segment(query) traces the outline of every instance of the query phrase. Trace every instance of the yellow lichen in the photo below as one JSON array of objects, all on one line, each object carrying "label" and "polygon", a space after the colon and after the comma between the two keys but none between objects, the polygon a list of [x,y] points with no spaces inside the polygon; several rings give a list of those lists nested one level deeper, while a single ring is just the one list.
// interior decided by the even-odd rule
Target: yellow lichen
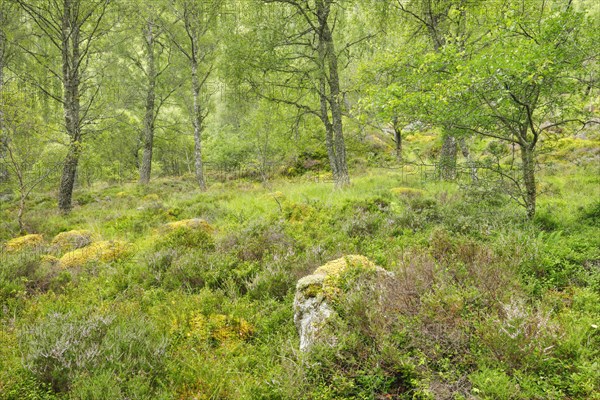
[{"label": "yellow lichen", "polygon": [[363,256],[359,255],[349,255],[344,257],[331,261],[320,267],[315,270],[314,274],[329,275],[339,275],[345,271],[349,266],[354,267],[358,267],[366,269],[374,269],[375,265],[367,258]]},{"label": "yellow lichen", "polygon": [[51,265],[55,265],[59,263],[59,259],[56,257],[52,255],[42,255],[41,258],[42,263],[50,264]]},{"label": "yellow lichen", "polygon": [[409,197],[418,197],[423,195],[424,191],[420,189],[411,188],[407,187],[396,187],[391,189],[390,188],[390,192],[397,195]]},{"label": "yellow lichen", "polygon": [[34,248],[40,246],[44,243],[42,235],[38,234],[30,234],[11,239],[5,244],[5,248],[7,252],[17,252],[29,248]]},{"label": "yellow lichen", "polygon": [[86,246],[92,243],[92,233],[86,230],[72,230],[70,231],[62,232],[55,236],[52,241],[52,245],[57,246],[61,251],[69,250],[73,250],[81,248]]},{"label": "yellow lichen", "polygon": [[144,196],[142,200],[152,202],[157,202],[161,199],[160,198],[157,194],[149,194],[145,196]]},{"label": "yellow lichen", "polygon": [[211,233],[214,229],[207,221],[197,218],[189,219],[171,222],[165,225],[166,231],[173,231],[181,228],[186,229],[199,229],[203,230],[208,233]]},{"label": "yellow lichen", "polygon": [[351,268],[355,268],[366,271],[376,270],[376,266],[366,257],[359,255],[349,255],[344,257],[331,261],[316,269],[313,274],[304,277],[298,281],[297,290],[302,293],[305,297],[316,297],[320,295],[332,299],[340,292],[339,285],[342,276]]},{"label": "yellow lichen", "polygon": [[291,203],[287,202],[284,206],[284,213],[290,223],[301,223],[305,221],[314,215],[314,208],[306,204],[298,203]]},{"label": "yellow lichen", "polygon": [[85,247],[74,250],[63,255],[60,259],[60,265],[64,268],[69,268],[82,266],[90,262],[108,262],[118,260],[127,254],[129,250],[129,246],[125,242],[119,241],[99,241],[91,244]]},{"label": "yellow lichen", "polygon": [[254,332],[254,328],[244,319],[221,314],[211,314],[208,317],[202,314],[196,314],[190,320],[190,331],[188,336],[193,336],[202,340],[213,340],[217,343],[222,344],[234,340],[245,340],[251,337]]}]

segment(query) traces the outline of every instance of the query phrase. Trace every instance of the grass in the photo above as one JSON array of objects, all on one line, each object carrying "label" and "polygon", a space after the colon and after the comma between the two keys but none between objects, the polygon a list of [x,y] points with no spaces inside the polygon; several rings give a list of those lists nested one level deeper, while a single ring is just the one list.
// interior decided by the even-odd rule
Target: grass
[{"label": "grass", "polygon": [[[212,185],[208,192],[199,192],[189,180],[156,180],[147,187],[99,185],[76,193],[79,204],[67,217],[48,210],[53,196],[38,194],[27,213],[27,230],[47,238],[75,229],[94,239],[71,251],[87,254],[102,243],[128,243],[124,257],[93,257],[74,268],[62,268],[58,261],[68,251],[48,244],[3,253],[0,271],[0,399],[154,398],[175,399],[332,399],[495,398],[499,399],[596,398],[600,388],[598,360],[600,344],[600,227],[598,223],[599,178],[592,169],[571,166],[556,173],[544,172],[539,180],[548,190],[540,196],[538,217],[532,222],[505,196],[443,182],[422,182],[418,176],[382,169],[368,169],[345,190],[335,192],[329,182],[311,182],[300,179],[271,181],[268,185],[240,181]],[[297,281],[329,261],[356,253],[397,274],[392,291],[378,301],[351,291],[335,306],[340,318],[332,322],[339,339],[335,347],[315,346],[310,353],[299,353],[292,305]],[[17,235],[13,206],[3,205],[0,212],[5,223],[0,238],[5,243]],[[198,221],[206,221],[211,229],[197,229]],[[124,355],[116,360],[114,350]]]}]

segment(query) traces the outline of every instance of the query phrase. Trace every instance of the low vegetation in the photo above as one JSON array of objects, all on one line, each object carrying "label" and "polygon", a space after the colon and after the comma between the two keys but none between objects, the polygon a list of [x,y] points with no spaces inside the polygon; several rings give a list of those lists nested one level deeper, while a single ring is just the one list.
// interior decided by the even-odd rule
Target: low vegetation
[{"label": "low vegetation", "polygon": [[[600,275],[599,178],[585,167],[572,167],[543,177],[542,183],[553,188],[551,196],[541,197],[539,214],[533,222],[503,194],[487,193],[484,185],[472,188],[411,178],[402,180],[399,173],[372,169],[355,179],[350,189],[332,192],[328,183],[310,183],[297,178],[272,182],[270,187],[242,181],[213,186],[209,192],[186,190],[191,182],[169,180],[173,190],[165,193],[161,180],[140,190],[137,185],[103,186],[77,193],[97,199],[76,208],[67,218],[47,211],[43,201],[29,211],[30,229],[40,234],[10,238],[10,232],[19,232],[16,221],[3,233],[5,242],[0,277],[2,332],[0,336],[0,399],[113,399],[120,398],[243,399],[387,399],[432,398],[531,399],[596,398],[600,388]],[[337,317],[327,329],[336,330],[336,345],[316,343],[308,352],[300,352],[292,305],[297,281],[333,260],[352,254],[363,256],[351,258],[392,271],[395,277],[383,298],[372,299],[358,291],[335,292]],[[3,217],[12,214],[12,205],[2,207]]]},{"label": "low vegetation", "polygon": [[0,0],[0,400],[347,400],[600,400],[600,2],[593,0]]}]

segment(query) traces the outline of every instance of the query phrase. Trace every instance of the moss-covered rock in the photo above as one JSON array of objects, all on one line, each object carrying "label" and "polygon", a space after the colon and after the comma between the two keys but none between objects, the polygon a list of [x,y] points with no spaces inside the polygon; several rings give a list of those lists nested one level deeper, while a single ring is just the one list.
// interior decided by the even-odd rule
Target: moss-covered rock
[{"label": "moss-covered rock", "polygon": [[363,289],[367,287],[373,290],[364,290],[369,295],[378,291],[383,287],[382,283],[392,278],[393,274],[377,266],[364,256],[358,255],[350,255],[331,261],[315,270],[313,274],[301,278],[296,285],[296,293],[294,301],[294,320],[300,336],[300,350],[307,351],[316,341],[330,343],[336,343],[335,335],[328,331],[326,327],[328,322],[336,312],[335,310],[341,301],[342,303],[347,294],[354,291],[359,287]]},{"label": "moss-covered rock", "polygon": [[72,230],[70,231],[62,232],[56,235],[51,242],[53,246],[57,247],[60,251],[69,251],[81,248],[87,246],[93,242],[93,236],[91,232],[86,230]]},{"label": "moss-covered rock", "polygon": [[21,236],[10,240],[5,243],[5,250],[10,253],[17,252],[27,249],[30,249],[42,246],[44,243],[43,236],[39,234],[29,234],[27,235]]},{"label": "moss-covered rock", "polygon": [[60,265],[64,268],[70,268],[79,267],[91,262],[109,262],[118,260],[126,256],[130,251],[130,247],[127,243],[120,241],[99,241],[91,244],[85,247],[74,250],[63,255],[60,259]]}]

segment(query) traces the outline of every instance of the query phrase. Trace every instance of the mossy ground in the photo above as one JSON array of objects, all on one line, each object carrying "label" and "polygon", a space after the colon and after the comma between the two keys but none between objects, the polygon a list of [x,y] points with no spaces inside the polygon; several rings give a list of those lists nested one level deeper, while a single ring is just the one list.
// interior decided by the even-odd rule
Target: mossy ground
[{"label": "mossy ground", "polygon": [[[92,231],[98,240],[79,249],[58,252],[48,244],[3,254],[0,272],[0,399],[42,398],[287,399],[468,398],[528,399],[594,398],[600,390],[600,329],[600,237],[599,216],[600,180],[594,168],[568,166],[539,176],[549,190],[540,196],[538,217],[532,223],[506,196],[442,182],[421,181],[419,176],[379,169],[365,170],[345,191],[333,191],[330,183],[298,179],[274,181],[267,186],[251,182],[214,183],[207,192],[199,192],[190,180],[158,180],[149,185],[99,186],[79,192],[94,200],[76,207],[68,217],[46,211],[54,206],[53,195],[36,195],[28,212],[27,229],[49,238],[73,229]],[[350,254],[360,254],[397,275],[398,281],[376,315],[359,295],[344,303],[341,339],[335,348],[317,348],[307,356],[299,354],[292,305],[297,281],[328,262]],[[17,234],[13,205],[3,205],[0,212],[5,225],[0,238],[5,243]],[[112,249],[115,243],[127,244],[127,256],[97,256],[96,245]],[[68,339],[64,331],[79,339],[73,351],[59,352]],[[188,222],[202,220],[212,229],[190,229]],[[64,268],[68,253],[76,266]],[[117,364],[114,351],[124,355]]]}]

